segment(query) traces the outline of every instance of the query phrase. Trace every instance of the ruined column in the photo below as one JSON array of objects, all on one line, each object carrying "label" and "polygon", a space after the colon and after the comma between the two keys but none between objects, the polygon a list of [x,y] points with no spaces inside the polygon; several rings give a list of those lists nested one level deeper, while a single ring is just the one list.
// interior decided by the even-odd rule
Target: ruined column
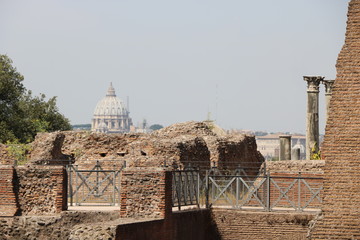
[{"label": "ruined column", "polygon": [[319,109],[319,86],[320,82],[324,79],[324,77],[318,76],[304,76],[304,80],[307,81],[307,108],[306,131],[306,158],[307,160],[311,159],[312,149],[314,149],[314,152],[318,152],[319,148],[319,119],[318,115]]},{"label": "ruined column", "polygon": [[325,122],[326,124],[328,119],[329,113],[330,101],[332,94],[332,90],[334,82],[334,80],[323,80],[322,83],[324,84],[325,88],[326,107],[326,122]]},{"label": "ruined column", "polygon": [[291,136],[287,135],[281,135],[283,136],[279,136],[280,146],[280,153],[279,160],[291,160]]},{"label": "ruined column", "polygon": [[300,148],[295,148],[294,149],[293,148],[291,152],[292,160],[300,160]]}]

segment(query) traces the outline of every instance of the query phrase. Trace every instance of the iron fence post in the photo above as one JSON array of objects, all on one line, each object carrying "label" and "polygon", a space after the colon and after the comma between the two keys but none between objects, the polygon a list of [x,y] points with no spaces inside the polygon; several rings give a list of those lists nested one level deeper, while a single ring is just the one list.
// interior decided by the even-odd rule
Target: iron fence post
[{"label": "iron fence post", "polygon": [[271,190],[270,185],[270,172],[267,172],[266,174],[267,190],[267,202],[266,207],[267,205],[267,211],[271,211],[270,199],[271,195],[270,190]]},{"label": "iron fence post", "polygon": [[95,184],[96,188],[96,194],[99,195],[99,169],[100,171],[99,165],[100,167],[99,161],[97,161],[96,166],[96,171],[97,169],[96,174],[96,186]]},{"label": "iron fence post", "polygon": [[298,210],[302,210],[301,205],[301,180],[300,182],[301,176],[301,172],[299,172],[298,177]]},{"label": "iron fence post", "polygon": [[72,165],[68,165],[67,167],[68,171],[69,181],[69,190],[68,190],[70,198],[70,206],[73,206],[73,195],[72,180]]},{"label": "iron fence post", "polygon": [[78,171],[78,167],[76,164],[75,168],[75,172],[74,170],[75,174],[75,184],[76,188],[75,197],[75,205],[78,206],[79,206],[78,197],[78,193],[79,189],[77,189],[78,183],[78,174],[77,169]]},{"label": "iron fence post", "polygon": [[205,185],[205,202],[206,208],[209,208],[209,172],[210,171],[206,170]]},{"label": "iron fence post", "polygon": [[238,208],[239,206],[239,196],[240,192],[239,185],[239,177],[236,177],[236,192],[235,190],[236,198],[236,203],[235,207]]},{"label": "iron fence post", "polygon": [[116,180],[115,170],[113,173],[113,197],[112,206],[115,206],[115,201],[116,203],[115,197],[116,199],[116,192],[115,194],[116,190],[116,183],[115,178]]},{"label": "iron fence post", "polygon": [[197,205],[199,209],[200,207],[200,174],[198,170],[197,172]]},{"label": "iron fence post", "polygon": [[[213,184],[211,184],[212,188],[211,189],[211,199],[214,199],[215,197],[215,185]],[[213,182],[217,180],[214,179],[216,178],[214,174],[212,180]]]},{"label": "iron fence post", "polygon": [[182,187],[182,180],[181,171],[177,172],[179,173],[178,176],[178,183],[176,184],[178,189],[179,189],[177,197],[178,197],[178,210],[181,210],[181,203]]}]

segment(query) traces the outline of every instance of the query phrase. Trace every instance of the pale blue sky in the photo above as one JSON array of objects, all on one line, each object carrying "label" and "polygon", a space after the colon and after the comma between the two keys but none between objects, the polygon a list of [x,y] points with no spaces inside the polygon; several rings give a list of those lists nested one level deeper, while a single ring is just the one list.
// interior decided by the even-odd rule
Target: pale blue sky
[{"label": "pale blue sky", "polygon": [[[159,123],[164,125],[191,120],[206,120],[208,110],[220,126],[227,128],[279,131],[305,132],[306,98],[306,84],[302,79],[302,75],[322,75],[329,79],[334,79],[336,74],[335,65],[337,56],[343,44],[346,25],[347,0],[259,0],[255,1],[233,0],[174,1],[156,0],[151,1],[121,0],[92,1],[86,0],[0,0],[0,53],[8,55],[25,78],[24,85],[35,93],[44,93],[48,96],[58,96],[58,104],[62,113],[74,123],[89,123],[96,104],[105,94],[111,81],[118,96],[125,101],[129,95],[131,116],[136,124],[146,118],[149,123]],[[321,100],[321,109],[323,109],[324,91],[322,87]],[[323,110],[320,118],[323,126]]]}]

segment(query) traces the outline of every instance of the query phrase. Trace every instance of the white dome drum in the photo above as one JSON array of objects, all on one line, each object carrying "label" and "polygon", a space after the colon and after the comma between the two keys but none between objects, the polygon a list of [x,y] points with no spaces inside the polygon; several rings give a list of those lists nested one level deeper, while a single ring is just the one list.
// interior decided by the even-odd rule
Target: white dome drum
[{"label": "white dome drum", "polygon": [[98,102],[95,108],[92,123],[92,131],[99,132],[118,133],[129,132],[132,121],[129,116],[129,112],[126,108],[121,100],[115,95],[115,90],[110,82],[110,86],[106,95],[103,99]]}]

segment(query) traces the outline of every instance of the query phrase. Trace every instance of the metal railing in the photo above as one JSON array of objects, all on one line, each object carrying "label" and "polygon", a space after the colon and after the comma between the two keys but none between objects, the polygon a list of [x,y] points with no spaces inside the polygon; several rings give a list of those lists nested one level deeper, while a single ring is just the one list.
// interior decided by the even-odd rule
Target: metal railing
[{"label": "metal railing", "polygon": [[113,165],[112,167],[106,166],[103,162],[98,161],[90,168],[80,168],[76,165],[66,165],[66,169],[68,174],[68,194],[70,206],[76,205],[79,206],[83,204],[101,204],[112,205],[119,204],[120,190],[120,173],[124,167],[124,165],[120,166]]},{"label": "metal railing", "polygon": [[172,172],[172,187],[173,191],[172,191],[173,207],[177,207],[180,211],[182,206],[186,206],[195,205],[199,208],[200,188],[200,178],[199,171],[193,170],[179,170]]},{"label": "metal railing", "polygon": [[261,176],[252,177],[241,175],[208,175],[206,202],[207,207],[216,206],[229,207],[239,209],[246,209],[266,211],[284,210],[303,211],[320,209],[322,202],[321,191],[323,188],[322,183],[323,179],[320,177],[304,177],[300,175],[296,176],[272,176],[269,174]]}]

